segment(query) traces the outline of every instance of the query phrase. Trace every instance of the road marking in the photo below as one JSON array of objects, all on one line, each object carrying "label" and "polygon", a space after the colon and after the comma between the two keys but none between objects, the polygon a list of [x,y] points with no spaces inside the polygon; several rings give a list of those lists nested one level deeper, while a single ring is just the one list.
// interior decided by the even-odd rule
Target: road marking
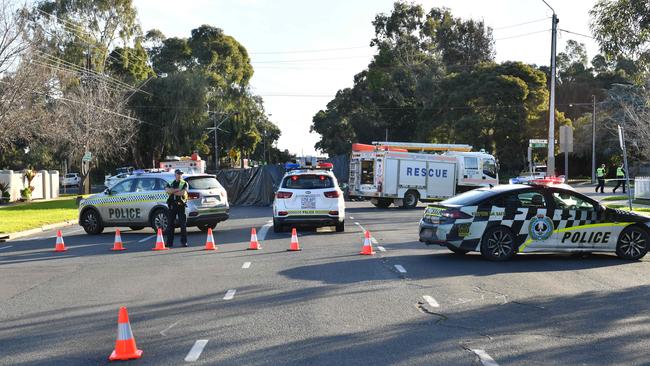
[{"label": "road marking", "polygon": [[188,353],[185,359],[186,362],[192,362],[197,361],[208,342],[208,340],[204,339],[202,340],[197,340],[194,344],[190,351]]},{"label": "road marking", "polygon": [[440,306],[436,300],[431,296],[427,295],[424,295],[423,298],[431,307],[438,307]]},{"label": "road marking", "polygon": [[181,321],[179,320],[172,324],[168,327],[159,333],[163,336],[166,336],[166,332],[176,325]]},{"label": "road marking", "polygon": [[382,246],[377,246],[377,249],[382,252],[384,252],[387,250]]},{"label": "road marking", "polygon": [[401,265],[398,264],[394,265],[394,266],[398,272],[402,273],[406,273],[407,272],[405,268]]},{"label": "road marking", "polygon": [[471,349],[471,351],[475,353],[479,358],[480,363],[484,366],[498,366],[498,365],[494,359],[483,350],[479,349]]},{"label": "road marking", "polygon": [[250,268],[251,264],[251,262],[245,262],[242,266],[241,268],[243,269],[247,269]]},{"label": "road marking", "polygon": [[140,243],[147,241],[157,236],[157,234],[153,234],[138,241]]},{"label": "road marking", "polygon": [[223,299],[225,300],[229,300],[233,299],[236,292],[236,289],[232,289],[228,290]]},{"label": "road marking", "polygon": [[264,226],[260,229],[259,236],[259,240],[264,241],[269,230],[272,226],[272,221],[267,222]]},{"label": "road marking", "polygon": [[7,248],[11,248],[13,246],[11,245],[7,246],[0,247],[0,250],[7,249]]},{"label": "road marking", "polygon": [[371,240],[372,244],[377,245],[378,243],[377,239],[373,237],[371,237]]},{"label": "road marking", "polygon": [[354,220],[354,217],[350,216],[350,219]]},{"label": "road marking", "polygon": [[354,222],[354,224],[358,226],[361,231],[365,233],[366,231],[364,227],[360,224],[358,222]]}]

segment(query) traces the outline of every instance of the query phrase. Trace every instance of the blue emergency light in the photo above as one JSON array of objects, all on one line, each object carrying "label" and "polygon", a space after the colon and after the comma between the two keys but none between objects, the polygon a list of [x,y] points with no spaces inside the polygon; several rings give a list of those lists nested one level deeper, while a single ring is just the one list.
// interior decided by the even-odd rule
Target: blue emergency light
[{"label": "blue emergency light", "polygon": [[301,167],[300,164],[296,163],[286,163],[285,166],[285,168],[287,171],[295,169],[299,169]]}]

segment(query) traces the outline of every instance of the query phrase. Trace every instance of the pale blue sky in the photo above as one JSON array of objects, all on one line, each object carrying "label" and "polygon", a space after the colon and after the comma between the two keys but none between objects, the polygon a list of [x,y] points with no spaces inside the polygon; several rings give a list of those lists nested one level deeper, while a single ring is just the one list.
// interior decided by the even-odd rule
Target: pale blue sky
[{"label": "pale blue sky", "polygon": [[[221,28],[245,46],[250,54],[255,71],[251,84],[254,92],[263,96],[267,112],[283,132],[277,147],[299,154],[313,155],[318,134],[309,134],[312,116],[319,110],[324,109],[338,89],[352,86],[354,75],[366,67],[375,51],[367,45],[375,32],[371,23],[376,14],[391,11],[394,0],[331,0],[325,1],[291,0],[134,0],[144,30],[158,28],[167,36],[189,37],[191,30],[205,23]],[[415,2],[424,4],[425,10],[435,6],[449,7],[456,17],[483,19],[494,30],[497,61],[512,60],[548,65],[550,57],[550,21],[551,12],[541,0],[426,0]],[[588,12],[595,0],[574,0],[570,1],[546,0],[554,8],[560,20],[558,28],[589,35]],[[591,39],[560,32],[558,40],[558,51],[563,50],[566,40],[575,39],[587,45],[590,59],[597,53],[597,47]],[[530,21],[538,21],[518,26],[508,27]]]}]

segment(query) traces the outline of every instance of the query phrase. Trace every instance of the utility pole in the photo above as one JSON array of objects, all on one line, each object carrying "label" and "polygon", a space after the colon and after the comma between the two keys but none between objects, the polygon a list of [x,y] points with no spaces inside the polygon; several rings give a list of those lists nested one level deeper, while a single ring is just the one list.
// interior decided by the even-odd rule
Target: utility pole
[{"label": "utility pole", "polygon": [[[239,114],[237,111],[228,115],[222,120],[218,124],[216,119],[213,119],[214,123],[214,127],[206,129],[209,130],[214,130],[214,150],[215,168],[216,172],[219,168],[218,145],[218,130],[221,125],[227,121],[230,117],[235,116]],[[208,103],[208,118],[211,118],[210,115],[212,113],[214,114],[216,112],[210,112]]]},{"label": "utility pole", "polygon": [[592,95],[592,170],[592,184],[596,182],[595,172],[596,168],[596,153],[595,149],[596,143],[596,99],[595,95]]},{"label": "utility pole", "polygon": [[554,153],[555,143],[555,130],[554,126],[555,120],[554,116],[555,106],[555,93],[556,71],[556,49],[557,27],[559,20],[553,8],[544,0],[541,0],[553,11],[552,18],[552,29],[551,52],[551,75],[550,92],[549,115],[548,145],[547,168],[547,175],[555,175],[555,157]]}]

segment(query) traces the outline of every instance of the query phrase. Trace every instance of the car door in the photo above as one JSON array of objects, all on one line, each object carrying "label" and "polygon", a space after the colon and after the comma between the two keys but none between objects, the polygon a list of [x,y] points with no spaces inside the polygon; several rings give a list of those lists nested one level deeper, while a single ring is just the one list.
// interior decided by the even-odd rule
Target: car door
[{"label": "car door", "polygon": [[127,179],[111,187],[109,198],[103,206],[102,213],[102,217],[104,221],[111,224],[127,222],[128,221],[129,211],[124,209],[129,207],[129,197],[135,188],[135,179]]},{"label": "car door", "polygon": [[535,189],[531,189],[512,193],[505,197],[506,209],[504,215],[504,221],[511,223],[511,229],[518,239],[520,244],[519,251],[524,252],[552,250],[555,246],[552,238],[554,228],[552,219],[546,215],[548,215],[549,206],[547,200],[542,191]]},{"label": "car door", "polygon": [[601,243],[606,236],[601,227],[592,226],[599,223],[599,213],[598,204],[587,198],[570,191],[557,189],[551,192],[554,209],[553,219],[556,226],[556,240],[559,250],[580,249],[590,249]]},{"label": "car door", "polygon": [[156,206],[157,202],[156,200],[161,191],[159,187],[158,178],[150,177],[141,177],[136,179],[135,180],[135,184],[134,193],[128,198],[126,206],[133,214],[130,220],[140,223],[146,223],[148,220],[150,211]]}]

